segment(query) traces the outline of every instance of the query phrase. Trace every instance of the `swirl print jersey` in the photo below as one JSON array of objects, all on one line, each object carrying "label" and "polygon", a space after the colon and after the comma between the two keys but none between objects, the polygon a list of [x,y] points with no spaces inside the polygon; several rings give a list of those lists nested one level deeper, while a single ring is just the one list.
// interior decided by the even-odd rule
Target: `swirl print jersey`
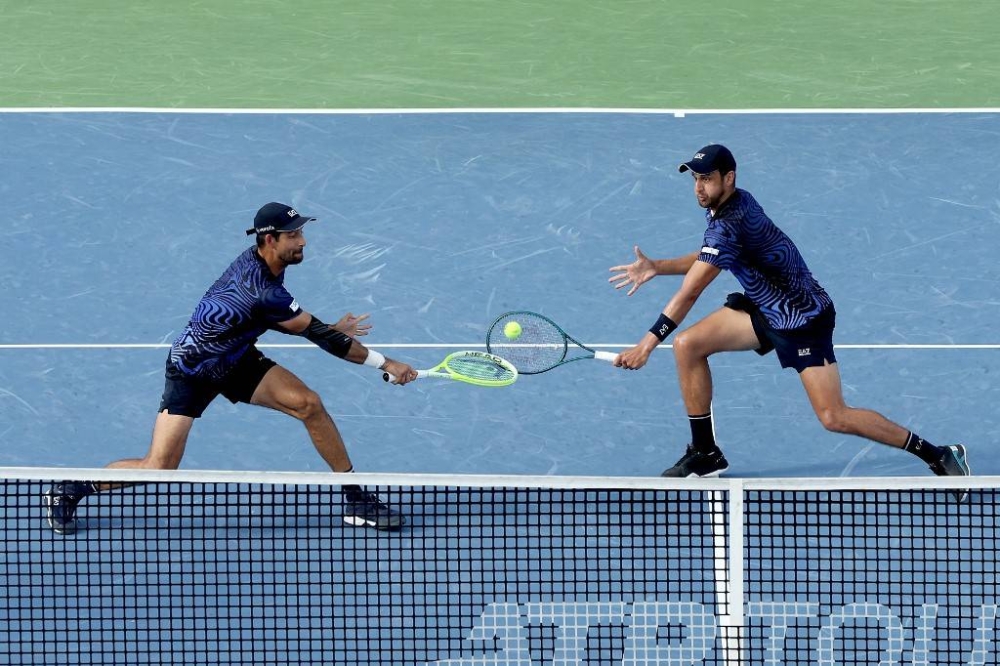
[{"label": "swirl print jersey", "polygon": [[258,255],[256,246],[252,246],[240,255],[202,297],[184,331],[173,343],[169,357],[170,362],[186,375],[208,380],[221,380],[247,350],[265,332],[281,322],[288,321],[300,313],[301,309],[283,285],[284,273],[274,276],[262,258]]},{"label": "swirl print jersey", "polygon": [[749,192],[738,189],[714,214],[706,210],[708,225],[698,259],[731,272],[774,329],[785,330],[801,327],[832,304],[832,300],[812,275],[800,253],[789,237],[774,224]]}]

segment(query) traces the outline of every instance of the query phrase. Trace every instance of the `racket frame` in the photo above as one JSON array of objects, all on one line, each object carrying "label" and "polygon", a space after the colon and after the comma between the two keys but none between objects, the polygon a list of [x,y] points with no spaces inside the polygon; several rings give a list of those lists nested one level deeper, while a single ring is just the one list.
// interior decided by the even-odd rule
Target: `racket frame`
[{"label": "racket frame", "polygon": [[[616,360],[618,354],[614,352],[600,351],[592,349],[568,334],[565,330],[549,317],[533,311],[522,310],[505,312],[497,317],[490,326],[487,332],[487,353],[493,353],[490,342],[494,330],[503,319],[510,317],[515,318],[519,315],[525,315],[543,320],[553,327],[563,339],[563,352],[560,360],[549,366],[539,370],[527,370],[519,369],[519,374],[528,375],[544,373],[562,365],[576,361],[594,359],[612,363]],[[569,352],[569,342],[585,352],[584,354],[570,358],[565,358]]]},{"label": "racket frame", "polygon": [[[477,386],[491,388],[508,386],[516,381],[519,375],[517,368],[504,358],[492,353],[474,350],[464,350],[450,353],[435,367],[421,370],[417,370],[417,379],[429,378],[459,381]],[[451,368],[449,363],[457,359],[469,357],[486,359],[500,366],[512,375],[505,380],[491,380],[472,377],[461,373]],[[395,377],[387,372],[383,372],[383,380],[387,382],[394,381]]]}]

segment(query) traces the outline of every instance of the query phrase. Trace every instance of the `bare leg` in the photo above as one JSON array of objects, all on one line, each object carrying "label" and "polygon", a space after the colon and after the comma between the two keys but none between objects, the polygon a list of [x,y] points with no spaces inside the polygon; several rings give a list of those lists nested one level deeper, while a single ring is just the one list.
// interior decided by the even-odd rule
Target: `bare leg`
[{"label": "bare leg", "polygon": [[[189,434],[195,419],[187,416],[172,415],[165,410],[158,414],[154,426],[150,448],[145,457],[140,459],[123,459],[110,463],[106,468],[117,469],[177,469],[181,461]],[[98,492],[133,485],[120,483],[95,483],[94,487]]]},{"label": "bare leg", "polygon": [[[150,448],[145,457],[141,459],[126,459],[113,462],[106,467],[115,469],[175,469],[179,466],[190,430],[194,421],[192,417],[172,415],[165,410],[157,415]],[[76,531],[75,513],[77,504],[88,495],[96,491],[103,491],[135,485],[134,483],[106,482],[65,481],[54,485],[45,495],[47,507],[47,517],[49,525],[59,534],[70,534]]]},{"label": "bare leg", "polygon": [[830,431],[858,436],[897,448],[903,448],[906,444],[909,431],[878,413],[867,409],[849,407],[844,402],[838,364],[828,364],[821,367],[810,367],[800,373],[800,377],[815,412],[824,427]]},{"label": "bare leg", "polygon": [[195,419],[191,417],[170,414],[165,410],[158,414],[155,423],[150,448],[145,457],[141,459],[123,459],[109,464],[107,468],[126,469],[178,469],[186,446],[187,439]]},{"label": "bare leg", "polygon": [[727,308],[723,308],[714,312],[692,326],[678,334],[673,343],[673,348],[681,391],[688,414],[707,414],[711,409],[713,386],[708,357],[716,353],[726,351],[744,351],[759,348],[759,343],[747,313]]},{"label": "bare leg", "polygon": [[291,372],[280,366],[275,366],[269,370],[255,391],[251,400],[252,404],[265,406],[293,416],[303,422],[314,445],[320,455],[334,472],[347,472],[353,468],[343,440],[334,422],[323,405],[320,397]]}]

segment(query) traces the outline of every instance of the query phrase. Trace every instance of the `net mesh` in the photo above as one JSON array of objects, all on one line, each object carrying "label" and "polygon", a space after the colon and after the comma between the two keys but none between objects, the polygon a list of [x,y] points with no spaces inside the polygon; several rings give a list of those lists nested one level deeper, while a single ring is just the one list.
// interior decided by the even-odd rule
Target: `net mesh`
[{"label": "net mesh", "polygon": [[623,487],[592,487],[594,480],[580,479],[554,487],[469,486],[419,477],[398,485],[368,486],[410,519],[400,533],[345,526],[340,489],[325,483],[295,483],[262,475],[261,481],[157,480],[89,496],[78,507],[78,532],[64,537],[49,530],[41,497],[52,479],[9,478],[2,481],[3,553],[0,558],[0,664],[437,664],[441,666],[609,664],[997,664],[996,491],[975,490],[970,503],[957,507],[942,490],[741,490],[740,521],[732,522],[732,492],[709,486],[652,480]]},{"label": "net mesh", "polygon": [[[513,312],[504,314],[495,321],[488,332],[487,341],[487,351],[509,360],[521,374],[536,374],[557,366],[566,358],[568,347],[566,336],[553,322],[543,316],[528,312]],[[515,338],[508,338],[505,329],[510,322],[515,322],[521,327],[521,334]]]}]

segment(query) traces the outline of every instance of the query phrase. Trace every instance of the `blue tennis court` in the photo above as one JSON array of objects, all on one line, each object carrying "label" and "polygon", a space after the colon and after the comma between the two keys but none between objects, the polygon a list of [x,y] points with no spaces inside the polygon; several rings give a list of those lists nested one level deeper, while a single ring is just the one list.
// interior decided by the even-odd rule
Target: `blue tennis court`
[{"label": "blue tennis court", "polygon": [[[608,284],[608,266],[631,261],[633,244],[655,257],[683,255],[700,245],[705,221],[677,164],[709,141],[729,144],[739,162],[739,181],[794,240],[838,306],[838,354],[848,403],[877,410],[937,443],[965,442],[976,475],[996,475],[997,272],[993,257],[1000,244],[1000,206],[989,156],[998,152],[995,114],[847,114],[491,113],[5,113],[0,126],[10,252],[0,304],[8,322],[0,334],[0,429],[5,467],[92,468],[145,453],[162,387],[166,351],[205,289],[249,242],[243,232],[260,204],[277,199],[322,219],[307,227],[306,261],[288,271],[286,285],[303,307],[332,322],[346,311],[371,313],[375,329],[363,342],[418,367],[431,367],[452,349],[482,347],[488,325],[503,311],[526,308],[546,314],[584,342],[614,351],[636,342],[678,284],[661,277],[629,299]],[[61,538],[44,527],[38,481],[12,483],[5,494],[7,555],[0,625],[12,640],[3,664],[36,657],[77,665],[125,652],[141,663],[306,663],[405,664],[738,663],[718,622],[740,598],[756,664],[811,654],[821,663],[990,663],[997,605],[992,571],[994,490],[983,490],[958,514],[939,491],[746,490],[747,540],[711,490],[549,490],[384,487],[391,501],[406,508],[412,523],[396,537],[342,528],[334,494],[324,487],[179,483],[101,494],[85,501],[82,533]],[[264,351],[315,387],[338,423],[359,472],[418,474],[647,477],[671,465],[689,439],[670,350],[663,347],[640,373],[584,361],[495,390],[427,380],[404,387],[386,386],[377,371],[335,360],[299,338],[268,334]],[[716,428],[734,477],[777,478],[930,476],[915,456],[821,429],[793,372],[748,352],[714,358]],[[217,400],[191,433],[183,469],[326,472],[301,425],[281,414]],[[687,324],[719,307],[737,283],[724,274],[701,299]],[[733,571],[725,552],[745,552],[745,572]]]},{"label": "blue tennis court", "polygon": [[[713,141],[729,144],[739,161],[738,185],[752,191],[774,220],[791,235],[838,306],[838,352],[848,403],[875,409],[937,443],[965,442],[976,474],[995,474],[997,319],[995,248],[1000,246],[1000,212],[990,158],[997,143],[995,114],[811,114],[445,113],[323,114],[11,113],[0,124],[6,210],[13,251],[4,273],[0,427],[8,466],[96,467],[145,452],[161,388],[165,346],[179,333],[203,291],[248,243],[243,231],[261,203],[278,199],[322,219],[307,229],[306,262],[288,271],[287,286],[305,308],[331,321],[347,311],[371,313],[375,329],[365,342],[422,368],[434,365],[450,349],[483,344],[488,324],[504,310],[529,309],[547,314],[583,342],[620,348],[637,340],[678,284],[661,277],[629,299],[607,285],[608,266],[629,261],[636,243],[652,256],[675,256],[695,249],[705,226],[688,178],[674,168],[696,148]],[[677,457],[689,437],[669,350],[661,349],[644,371],[627,373],[597,362],[576,364],[494,391],[427,381],[401,388],[385,386],[377,373],[332,359],[298,338],[273,334],[261,343],[294,345],[266,351],[321,392],[360,470],[378,472],[655,476]],[[780,371],[774,358],[741,353],[715,358],[717,434],[736,476],[920,475],[926,472],[917,458],[852,438],[826,433],[815,419],[794,372]],[[324,470],[300,425],[279,414],[218,401],[194,429],[183,466],[193,469]],[[725,274],[703,295],[687,324],[717,308],[737,283]]]}]

